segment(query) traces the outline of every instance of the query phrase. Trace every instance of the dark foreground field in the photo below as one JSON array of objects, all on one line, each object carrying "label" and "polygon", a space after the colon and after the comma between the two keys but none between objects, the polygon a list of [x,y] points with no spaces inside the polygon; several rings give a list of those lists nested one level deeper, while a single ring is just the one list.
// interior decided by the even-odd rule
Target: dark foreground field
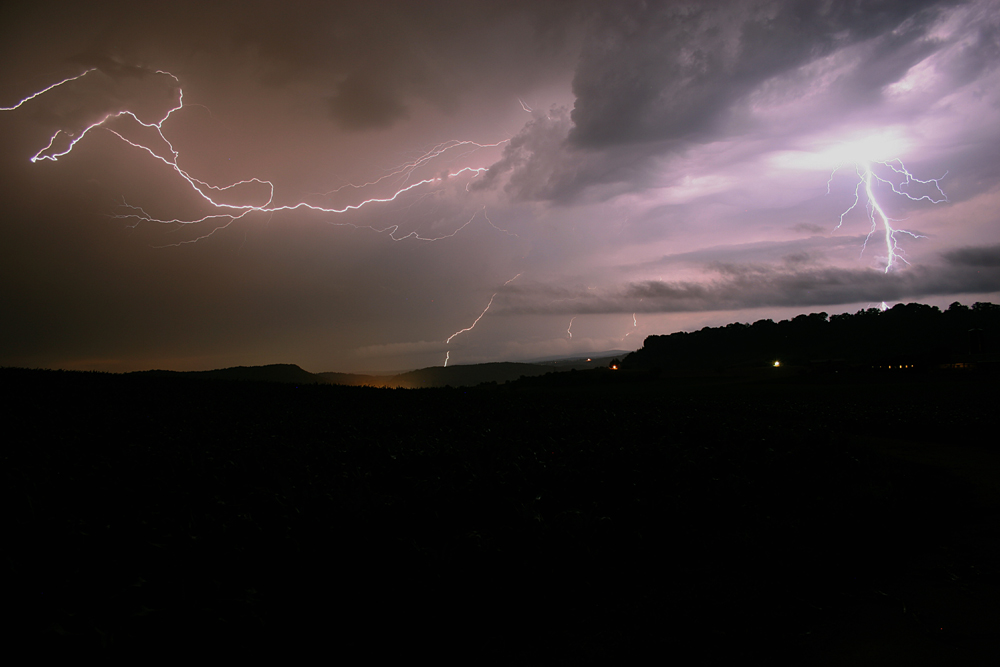
[{"label": "dark foreground field", "polygon": [[277,650],[287,655],[318,648],[330,659],[422,658],[442,663],[534,665],[647,661],[680,664],[735,664],[763,658],[773,664],[993,664],[1000,605],[996,424],[991,375],[777,375],[740,380],[686,379],[587,371],[470,389],[395,390],[138,377],[0,369],[3,404],[3,592],[11,640],[42,654],[54,651],[118,653],[140,658],[209,646],[229,654]]}]

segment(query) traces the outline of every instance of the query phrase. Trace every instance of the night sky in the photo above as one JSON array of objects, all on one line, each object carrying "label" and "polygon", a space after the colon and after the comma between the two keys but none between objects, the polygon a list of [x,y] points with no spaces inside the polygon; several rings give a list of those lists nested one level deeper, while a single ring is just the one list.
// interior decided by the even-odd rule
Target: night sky
[{"label": "night sky", "polygon": [[[822,311],[832,314],[903,302],[1000,301],[1000,2],[781,0],[770,2],[401,1],[397,2],[28,3],[0,10],[0,202],[0,365],[117,371],[295,363],[310,371],[385,371],[638,348],[646,335]],[[61,81],[67,82],[19,105],[20,100]]]}]

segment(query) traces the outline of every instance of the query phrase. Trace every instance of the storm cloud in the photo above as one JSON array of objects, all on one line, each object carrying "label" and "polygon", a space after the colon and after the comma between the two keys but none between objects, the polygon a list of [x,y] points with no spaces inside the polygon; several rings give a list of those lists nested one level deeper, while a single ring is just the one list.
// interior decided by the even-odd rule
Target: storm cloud
[{"label": "storm cloud", "polygon": [[832,311],[898,300],[1000,299],[1000,4],[997,0],[659,1],[315,2],[260,2],[174,3],[154,10],[129,2],[39,3],[5,8],[0,28],[0,150],[5,208],[0,231],[0,346],[3,364],[117,370],[295,363],[314,371],[401,370],[431,364],[508,360],[640,344],[644,335],[819,307]]},{"label": "storm cloud", "polygon": [[699,281],[648,281],[628,283],[607,292],[555,288],[543,285],[522,285],[507,291],[502,311],[511,314],[558,313],[588,314],[663,313],[706,311],[728,311],[775,307],[841,306],[861,302],[903,301],[942,295],[1000,292],[1000,247],[989,248],[963,248],[945,254],[940,265],[915,267],[908,271],[887,273],[868,270],[831,267],[800,267],[796,257],[782,266],[759,264],[713,263],[704,267],[707,278]]}]

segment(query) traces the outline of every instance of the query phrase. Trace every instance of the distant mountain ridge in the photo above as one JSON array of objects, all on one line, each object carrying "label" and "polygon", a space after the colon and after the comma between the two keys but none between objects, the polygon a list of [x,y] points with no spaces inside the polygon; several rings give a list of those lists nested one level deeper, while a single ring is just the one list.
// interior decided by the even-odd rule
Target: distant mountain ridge
[{"label": "distant mountain ridge", "polygon": [[182,376],[203,379],[262,381],[289,383],[322,383],[323,380],[294,364],[273,364],[261,366],[243,366],[203,371],[180,371],[158,370],[140,371],[128,374],[133,375],[158,376]]},{"label": "distant mountain ridge", "polygon": [[141,371],[130,374],[161,377],[168,376],[180,376],[204,379],[259,381],[301,384],[325,384],[395,388],[463,387],[492,382],[503,383],[526,377],[540,376],[548,373],[606,366],[610,359],[598,358],[567,358],[544,363],[497,362],[443,367],[430,367],[387,376],[331,372],[311,373],[293,364],[275,364],[249,367],[243,366],[203,371],[175,371],[159,370]]}]

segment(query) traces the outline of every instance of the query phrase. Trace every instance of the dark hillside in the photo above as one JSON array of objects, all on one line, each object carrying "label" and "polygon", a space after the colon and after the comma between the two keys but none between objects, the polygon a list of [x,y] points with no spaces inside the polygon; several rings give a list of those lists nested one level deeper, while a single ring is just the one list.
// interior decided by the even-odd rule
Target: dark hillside
[{"label": "dark hillside", "polygon": [[5,425],[3,481],[5,603],[16,613],[6,628],[15,643],[38,652],[147,656],[219,648],[234,658],[245,652],[322,650],[330,659],[432,657],[442,664],[606,664],[677,655],[687,664],[809,664],[833,656],[843,664],[862,664],[868,640],[908,664],[974,664],[996,648],[1000,573],[995,560],[998,520],[986,474],[969,484],[961,470],[997,470],[993,438],[969,439],[993,426],[992,378],[976,373],[823,380],[779,373],[764,380],[681,384],[643,372],[577,371],[470,389],[397,390],[0,369]]},{"label": "dark hillside", "polygon": [[156,376],[163,377],[184,375],[197,379],[230,380],[308,384],[325,382],[322,378],[306,371],[294,364],[274,364],[262,366],[239,367],[202,371],[194,371],[182,372],[155,370],[138,372],[137,375]]},{"label": "dark hillside", "polygon": [[629,355],[623,362],[623,368],[665,369],[720,368],[736,366],[765,366],[777,360],[790,365],[850,366],[907,365],[925,368],[956,362],[995,362],[1000,360],[1000,306],[989,303],[976,303],[970,308],[956,302],[945,311],[923,304],[899,304],[885,311],[873,308],[856,313],[829,316],[825,313],[815,313],[777,322],[762,320],[749,324],[734,323],[721,327],[647,337],[641,349]]},{"label": "dark hillside", "polygon": [[553,372],[553,368],[537,364],[500,362],[469,365],[458,365],[447,367],[431,367],[394,376],[395,386],[411,388],[454,386],[473,386],[487,382],[503,383],[525,376],[529,377]]}]

